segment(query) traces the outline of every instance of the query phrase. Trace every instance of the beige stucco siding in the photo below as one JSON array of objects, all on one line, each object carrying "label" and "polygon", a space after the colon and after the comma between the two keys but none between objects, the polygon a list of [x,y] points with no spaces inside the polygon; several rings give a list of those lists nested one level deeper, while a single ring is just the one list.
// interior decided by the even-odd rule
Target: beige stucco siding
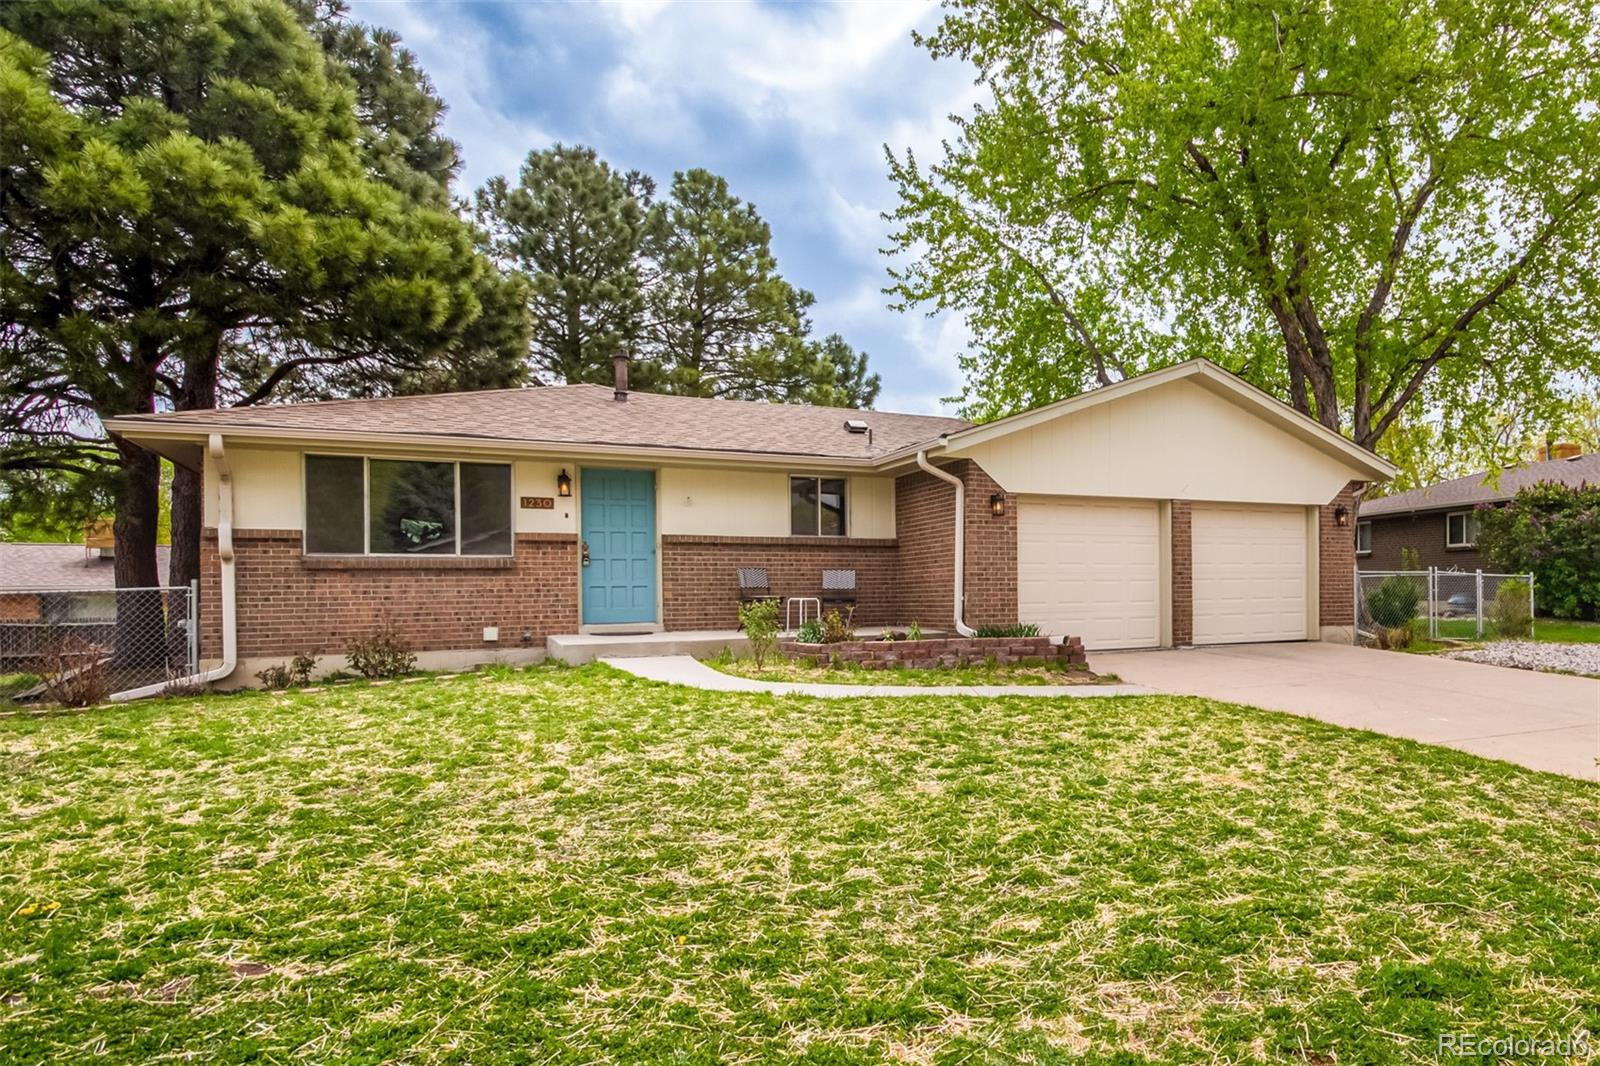
[{"label": "beige stucco siding", "polygon": [[[788,472],[731,468],[663,467],[658,469],[659,516],[661,533],[727,536],[789,536]],[[293,448],[265,448],[231,445],[226,452],[234,477],[235,527],[300,531],[304,526],[303,450]],[[557,477],[563,469],[573,478],[576,493],[581,486],[578,461],[517,460],[513,462],[513,497],[552,497],[552,509],[515,507],[518,533],[575,533],[579,526],[578,496],[563,499],[557,495]],[[849,478],[847,521],[851,537],[886,538],[895,536],[893,478],[862,476]],[[217,517],[217,480],[209,454],[206,458],[205,524],[215,526]],[[457,458],[419,453],[417,458]],[[475,461],[493,460],[475,455]],[[331,448],[326,453],[349,451]]]},{"label": "beige stucco siding", "polygon": [[[790,471],[664,467],[657,472],[661,533],[668,535],[760,536],[778,537],[790,535],[788,488]],[[886,538],[894,536],[894,480],[888,477],[857,476],[849,478],[846,503],[847,535],[859,538]],[[796,470],[791,473],[828,475],[828,471]]]},{"label": "beige stucco siding", "polygon": [[971,457],[1011,493],[1317,505],[1333,497],[1353,476],[1349,465],[1297,439],[1220,395],[1189,380],[1178,380],[1000,437],[951,450],[948,455]]}]

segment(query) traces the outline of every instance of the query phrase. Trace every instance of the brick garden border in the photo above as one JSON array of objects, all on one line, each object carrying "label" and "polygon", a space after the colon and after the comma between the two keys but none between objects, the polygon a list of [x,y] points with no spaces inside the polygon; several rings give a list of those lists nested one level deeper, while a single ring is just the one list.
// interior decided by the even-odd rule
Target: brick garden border
[{"label": "brick garden border", "polygon": [[1048,637],[957,637],[917,640],[860,640],[827,644],[812,644],[789,640],[779,642],[778,649],[789,657],[816,665],[828,665],[836,661],[853,663],[868,669],[880,669],[897,667],[928,668],[975,666],[989,663],[1009,664],[1024,660],[1052,661],[1064,666],[1082,666],[1087,662],[1081,639],[1077,637],[1064,638],[1058,645]]}]

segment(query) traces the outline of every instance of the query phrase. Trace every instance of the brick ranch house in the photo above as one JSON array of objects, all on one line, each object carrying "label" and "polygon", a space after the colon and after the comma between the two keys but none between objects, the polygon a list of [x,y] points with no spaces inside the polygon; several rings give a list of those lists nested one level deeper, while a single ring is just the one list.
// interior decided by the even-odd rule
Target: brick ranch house
[{"label": "brick ranch house", "polygon": [[131,416],[110,420],[109,430],[204,474],[202,657],[235,684],[301,650],[338,658],[347,640],[392,622],[411,643],[423,667],[540,658],[552,634],[734,629],[740,567],[766,567],[775,596],[818,595],[824,567],[856,571],[859,625],[910,623],[946,630],[1023,621],[1099,649],[1353,637],[1353,515],[1358,491],[1394,468],[1210,363],[1197,359],[983,426],[952,418],[630,393],[622,363],[615,388],[581,385]]},{"label": "brick ranch house", "polygon": [[1363,571],[1403,570],[1402,552],[1415,551],[1421,566],[1468,571],[1489,568],[1477,546],[1478,508],[1500,506],[1511,500],[1521,489],[1545,482],[1556,482],[1575,487],[1600,483],[1600,455],[1584,455],[1574,446],[1562,446],[1556,458],[1528,463],[1501,471],[1498,476],[1482,472],[1361,503],[1357,533],[1357,565]]}]

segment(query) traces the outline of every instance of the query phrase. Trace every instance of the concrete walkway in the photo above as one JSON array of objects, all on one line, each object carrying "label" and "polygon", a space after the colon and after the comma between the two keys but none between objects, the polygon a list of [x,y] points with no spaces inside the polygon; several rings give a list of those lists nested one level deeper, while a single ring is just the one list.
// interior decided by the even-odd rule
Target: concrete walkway
[{"label": "concrete walkway", "polygon": [[1091,667],[1160,691],[1199,696],[1293,713],[1333,723],[1446,746],[1537,769],[1600,781],[1600,680],[1318,642],[1303,642],[1135,652],[1091,653]]},{"label": "concrete walkway", "polygon": [[714,669],[688,655],[601,658],[605,664],[650,680],[711,690],[731,692],[758,692],[826,698],[853,698],[887,696],[958,696],[1099,697],[1153,694],[1153,690],[1132,684],[923,686],[812,683],[767,681],[735,676]]}]

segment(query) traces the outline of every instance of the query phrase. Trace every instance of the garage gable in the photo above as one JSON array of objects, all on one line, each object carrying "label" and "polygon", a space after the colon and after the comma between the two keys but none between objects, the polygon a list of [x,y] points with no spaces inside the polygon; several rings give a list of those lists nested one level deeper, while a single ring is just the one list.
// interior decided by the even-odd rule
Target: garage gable
[{"label": "garage gable", "polygon": [[1322,505],[1352,481],[1368,481],[1390,476],[1393,467],[1208,363],[1196,361],[1157,372],[1022,415],[951,435],[943,454],[973,459],[1012,493],[1301,505]]}]

